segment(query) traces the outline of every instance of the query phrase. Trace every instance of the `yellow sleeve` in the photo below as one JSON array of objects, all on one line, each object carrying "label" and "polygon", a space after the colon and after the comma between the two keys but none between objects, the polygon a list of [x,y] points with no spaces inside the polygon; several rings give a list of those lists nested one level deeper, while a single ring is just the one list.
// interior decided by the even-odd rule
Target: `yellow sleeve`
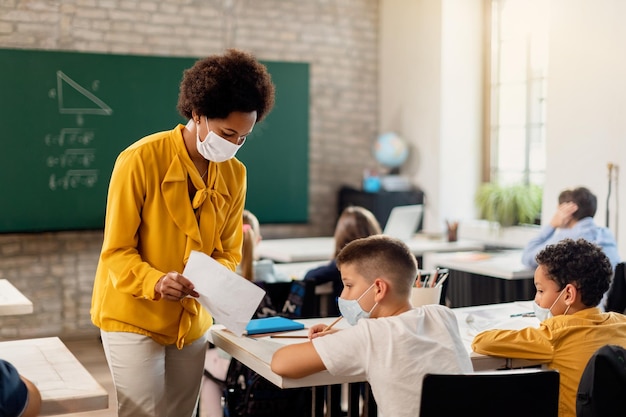
[{"label": "yellow sleeve", "polygon": [[154,269],[150,264],[143,260],[138,251],[138,230],[142,221],[141,215],[146,191],[146,172],[141,159],[132,152],[127,150],[118,157],[113,170],[110,182],[107,201],[105,224],[105,232],[102,251],[102,259],[106,264],[109,277],[117,290],[125,293],[129,293],[137,297],[155,299],[154,285],[165,272]]},{"label": "yellow sleeve", "polygon": [[494,356],[513,358],[519,358],[537,360],[543,362],[550,362],[553,358],[554,334],[550,329],[542,324],[539,328],[530,327],[519,330],[492,330],[484,331],[476,335],[472,343],[472,350],[477,353]]}]

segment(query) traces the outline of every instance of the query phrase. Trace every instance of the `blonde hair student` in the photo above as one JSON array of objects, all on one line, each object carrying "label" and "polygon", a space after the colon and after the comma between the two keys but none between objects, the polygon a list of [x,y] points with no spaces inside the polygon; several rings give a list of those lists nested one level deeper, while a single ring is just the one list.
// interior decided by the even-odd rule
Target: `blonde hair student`
[{"label": "blonde hair student", "polygon": [[253,213],[246,209],[243,210],[243,234],[242,257],[240,264],[240,269],[239,273],[245,278],[251,281],[255,280],[254,271],[254,261],[256,260],[255,251],[256,246],[262,239],[259,222],[257,218]]},{"label": "blonde hair student", "polygon": [[435,305],[413,308],[409,297],[417,275],[417,261],[407,246],[400,240],[385,235],[374,235],[349,242],[338,254],[337,262],[344,285],[339,302],[339,307],[342,317],[351,327],[339,330],[335,327],[329,330],[325,324],[313,325],[309,331],[310,342],[283,346],[275,352],[271,362],[272,371],[284,377],[300,378],[326,369],[333,375],[365,375],[370,385],[379,410],[384,416],[411,417],[419,415],[422,380],[427,372],[469,372],[473,370],[469,355],[462,342],[454,313],[445,306]]}]

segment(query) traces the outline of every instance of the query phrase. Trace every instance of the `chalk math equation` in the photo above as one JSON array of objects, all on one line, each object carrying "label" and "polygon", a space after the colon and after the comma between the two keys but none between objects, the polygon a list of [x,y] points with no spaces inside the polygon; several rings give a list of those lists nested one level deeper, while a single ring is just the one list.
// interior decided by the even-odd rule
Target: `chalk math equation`
[{"label": "chalk math equation", "polygon": [[106,116],[112,116],[113,109],[94,94],[99,88],[99,80],[93,80],[91,90],[81,85],[59,69],[56,73],[56,89],[51,89],[48,93],[49,98],[56,100],[59,114],[72,114],[76,116],[76,126],[64,127],[58,132],[46,134],[44,138],[45,145],[51,150],[45,160],[46,167],[51,171],[48,177],[48,188],[53,191],[74,189],[82,187],[92,188],[98,183],[99,170],[94,168],[97,156],[95,144],[96,140],[96,131],[85,126],[85,115]]}]

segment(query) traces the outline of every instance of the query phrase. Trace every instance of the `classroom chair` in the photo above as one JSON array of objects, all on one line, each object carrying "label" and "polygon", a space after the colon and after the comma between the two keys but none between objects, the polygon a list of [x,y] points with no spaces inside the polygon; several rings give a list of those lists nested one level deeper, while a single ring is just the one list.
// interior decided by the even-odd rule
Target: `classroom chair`
[{"label": "classroom chair", "polygon": [[616,265],[615,271],[607,297],[605,309],[608,312],[612,311],[624,314],[626,311],[626,271],[625,262],[621,262]]},{"label": "classroom chair", "polygon": [[420,411],[419,417],[479,416],[484,417],[529,417],[558,417],[559,377],[558,370],[531,369],[507,370],[461,374],[426,374],[423,380]]},{"label": "classroom chair", "polygon": [[576,399],[576,417],[610,417],[624,413],[626,409],[626,349],[616,345],[605,345],[596,351],[589,360],[584,370],[579,383]]}]

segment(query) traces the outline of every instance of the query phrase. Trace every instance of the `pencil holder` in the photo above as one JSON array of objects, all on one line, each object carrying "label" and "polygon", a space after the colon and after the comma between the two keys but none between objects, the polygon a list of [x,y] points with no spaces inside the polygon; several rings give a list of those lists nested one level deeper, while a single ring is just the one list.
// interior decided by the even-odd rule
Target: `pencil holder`
[{"label": "pencil holder", "polygon": [[412,287],[411,302],[414,307],[417,307],[430,304],[439,304],[441,296],[442,286],[435,287]]}]

